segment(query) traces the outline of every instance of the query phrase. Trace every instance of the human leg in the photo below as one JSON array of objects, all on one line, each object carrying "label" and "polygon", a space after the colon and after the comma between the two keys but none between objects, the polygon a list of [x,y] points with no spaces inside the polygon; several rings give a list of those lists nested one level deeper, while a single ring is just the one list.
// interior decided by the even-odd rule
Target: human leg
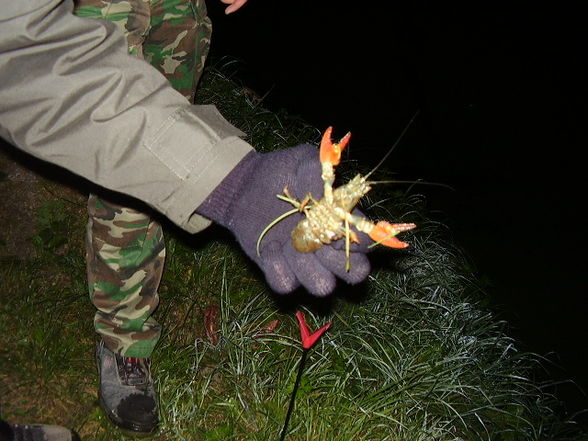
[{"label": "human leg", "polygon": [[[96,351],[96,358],[100,375],[100,404],[105,413],[116,425],[137,435],[151,433],[158,425],[157,395],[151,378],[149,357],[160,336],[161,328],[152,317],[159,301],[157,292],[163,270],[165,255],[164,239],[161,226],[146,213],[95,195],[90,195],[88,202],[88,222],[86,240],[86,253],[89,294],[97,310],[94,320],[95,328],[101,339]],[[126,37],[130,53],[143,59],[143,41],[150,28],[150,2],[146,0],[76,0],[76,15],[107,20],[116,24]]]},{"label": "human leg", "polygon": [[[96,353],[101,376],[100,397],[102,407],[112,421],[120,427],[136,433],[151,432],[158,423],[157,397],[151,377],[149,358],[162,330],[151,316],[158,304],[157,290],[162,274],[165,255],[164,241],[161,226],[150,217],[140,212],[91,195],[88,206],[89,219],[87,241],[87,255],[89,290],[97,311],[95,318],[95,328],[102,338]],[[77,15],[109,20],[117,24],[126,36],[130,53],[145,59],[162,72],[178,90],[192,102],[197,81],[201,75],[210,40],[211,27],[203,0],[77,0]]]},{"label": "human leg", "polygon": [[[160,227],[153,219],[138,212],[94,196],[89,203],[88,248],[88,274],[91,297],[98,310],[94,326],[112,352],[129,357],[149,357],[160,333],[160,328],[151,316],[157,304],[157,286],[161,277],[165,252],[163,234]],[[186,96],[189,100],[193,100],[196,84],[201,75],[209,47],[212,29],[204,0],[130,0],[113,2],[109,0],[76,0],[76,14],[84,16],[108,20],[118,25],[127,39],[130,52],[147,60],[167,77],[173,86]],[[120,289],[124,290],[125,303],[116,306],[116,312],[111,311],[111,299],[121,295]],[[119,256],[136,256],[140,244],[141,261],[129,262]],[[149,308],[141,311],[146,315],[140,315],[132,304],[144,305],[149,298]],[[149,234],[149,240],[141,244],[137,242],[139,234]],[[123,234],[117,231],[124,224],[133,226]],[[138,284],[131,291],[127,285],[133,281]],[[129,266],[122,268],[117,266],[119,261]],[[138,283],[139,279],[150,283]]]},{"label": "human leg", "polygon": [[153,431],[158,423],[157,397],[151,376],[149,358],[161,332],[161,326],[151,317],[159,302],[158,289],[164,266],[165,252],[162,228],[150,216],[139,210],[91,195],[88,201],[89,219],[86,238],[87,250],[87,271],[90,296],[97,310],[94,321],[96,331],[102,337],[95,353],[100,374],[100,404],[107,415],[117,426],[137,434],[147,434]]},{"label": "human leg", "polygon": [[145,59],[160,71],[170,82],[173,87],[181,93],[192,103],[194,99],[196,88],[203,71],[205,62],[209,51],[212,28],[212,24],[207,14],[205,0],[170,0],[164,1],[152,0],[150,28],[146,35],[143,47]]},{"label": "human leg", "polygon": [[112,352],[129,357],[149,358],[161,332],[161,327],[151,316],[159,303],[158,288],[162,276],[165,258],[165,248],[162,227],[148,215],[138,210],[92,195],[88,199],[89,222],[87,228],[87,271],[90,295],[97,310],[94,321],[96,330],[100,335],[105,344]]}]

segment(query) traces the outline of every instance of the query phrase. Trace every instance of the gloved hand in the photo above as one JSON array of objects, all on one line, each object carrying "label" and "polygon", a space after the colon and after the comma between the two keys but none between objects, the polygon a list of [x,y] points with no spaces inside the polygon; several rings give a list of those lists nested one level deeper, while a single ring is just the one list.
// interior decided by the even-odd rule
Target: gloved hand
[{"label": "gloved hand", "polygon": [[291,232],[304,215],[297,212],[273,226],[264,237],[260,247],[260,256],[255,249],[260,234],[268,224],[284,213],[292,209],[292,205],[277,198],[287,186],[292,196],[301,201],[309,191],[315,199],[320,199],[324,193],[318,149],[310,145],[302,145],[264,154],[253,152],[248,154],[195,211],[200,214],[231,230],[247,255],[257,263],[263,271],[271,288],[278,293],[283,294],[290,292],[302,285],[313,295],[326,296],[334,290],[337,276],[349,284],[356,284],[364,280],[370,272],[370,265],[366,256],[367,246],[373,242],[367,235],[357,232],[361,244],[351,244],[351,270],[346,272],[346,259],[343,239],[324,246],[314,253],[301,253],[294,249],[291,243]]}]

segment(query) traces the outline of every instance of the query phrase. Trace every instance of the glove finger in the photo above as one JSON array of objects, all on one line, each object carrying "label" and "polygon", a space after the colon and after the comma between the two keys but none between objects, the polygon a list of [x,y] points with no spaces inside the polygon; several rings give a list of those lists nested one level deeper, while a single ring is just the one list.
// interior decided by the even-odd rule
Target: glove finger
[{"label": "glove finger", "polygon": [[370,273],[371,266],[366,254],[350,252],[350,270],[346,271],[347,258],[344,250],[339,250],[329,246],[324,246],[315,252],[316,256],[324,267],[346,282],[353,285],[364,281]]},{"label": "glove finger", "polygon": [[282,251],[282,247],[280,243],[276,241],[271,241],[261,250],[260,266],[265,274],[266,280],[272,290],[279,294],[286,294],[292,292],[301,285],[291,268],[287,260]]},{"label": "glove finger", "polygon": [[298,165],[295,175],[295,181],[292,185],[291,191],[294,196],[299,199],[303,199],[309,192],[317,200],[322,198],[324,189],[321,177],[322,172],[319,160],[319,150],[315,148],[304,152],[307,156],[306,160],[301,160]]},{"label": "glove finger", "polygon": [[314,253],[301,253],[295,250],[289,241],[284,246],[284,254],[293,272],[295,273],[298,280],[311,294],[320,297],[328,296],[335,288],[336,284],[336,279],[333,273],[323,266]]}]

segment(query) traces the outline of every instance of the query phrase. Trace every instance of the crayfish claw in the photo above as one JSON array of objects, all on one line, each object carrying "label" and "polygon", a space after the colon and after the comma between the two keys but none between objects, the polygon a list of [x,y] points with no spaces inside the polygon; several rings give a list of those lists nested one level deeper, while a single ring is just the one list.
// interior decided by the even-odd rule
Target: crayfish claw
[{"label": "crayfish claw", "polygon": [[322,138],[320,146],[320,162],[323,163],[328,162],[334,165],[338,165],[340,161],[341,153],[348,143],[352,133],[348,132],[338,143],[333,143],[331,137],[333,126],[329,126],[325,131]]},{"label": "crayfish claw", "polygon": [[398,232],[402,232],[410,230],[416,228],[416,224],[412,223],[397,223],[393,224],[387,224],[390,226],[395,230]]},{"label": "crayfish claw", "polygon": [[399,232],[407,231],[416,227],[416,225],[412,223],[391,224],[385,221],[379,221],[369,233],[370,238],[379,244],[392,248],[405,248],[409,246],[409,244],[401,241],[395,237]]}]

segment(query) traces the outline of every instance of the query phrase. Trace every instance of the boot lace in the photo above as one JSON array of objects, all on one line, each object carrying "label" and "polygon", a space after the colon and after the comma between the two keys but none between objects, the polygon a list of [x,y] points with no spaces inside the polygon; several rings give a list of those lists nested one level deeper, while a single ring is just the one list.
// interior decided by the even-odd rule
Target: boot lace
[{"label": "boot lace", "polygon": [[150,359],[148,358],[127,357],[116,355],[117,360],[119,375],[123,383],[134,386],[146,385],[151,382],[150,367]]}]

